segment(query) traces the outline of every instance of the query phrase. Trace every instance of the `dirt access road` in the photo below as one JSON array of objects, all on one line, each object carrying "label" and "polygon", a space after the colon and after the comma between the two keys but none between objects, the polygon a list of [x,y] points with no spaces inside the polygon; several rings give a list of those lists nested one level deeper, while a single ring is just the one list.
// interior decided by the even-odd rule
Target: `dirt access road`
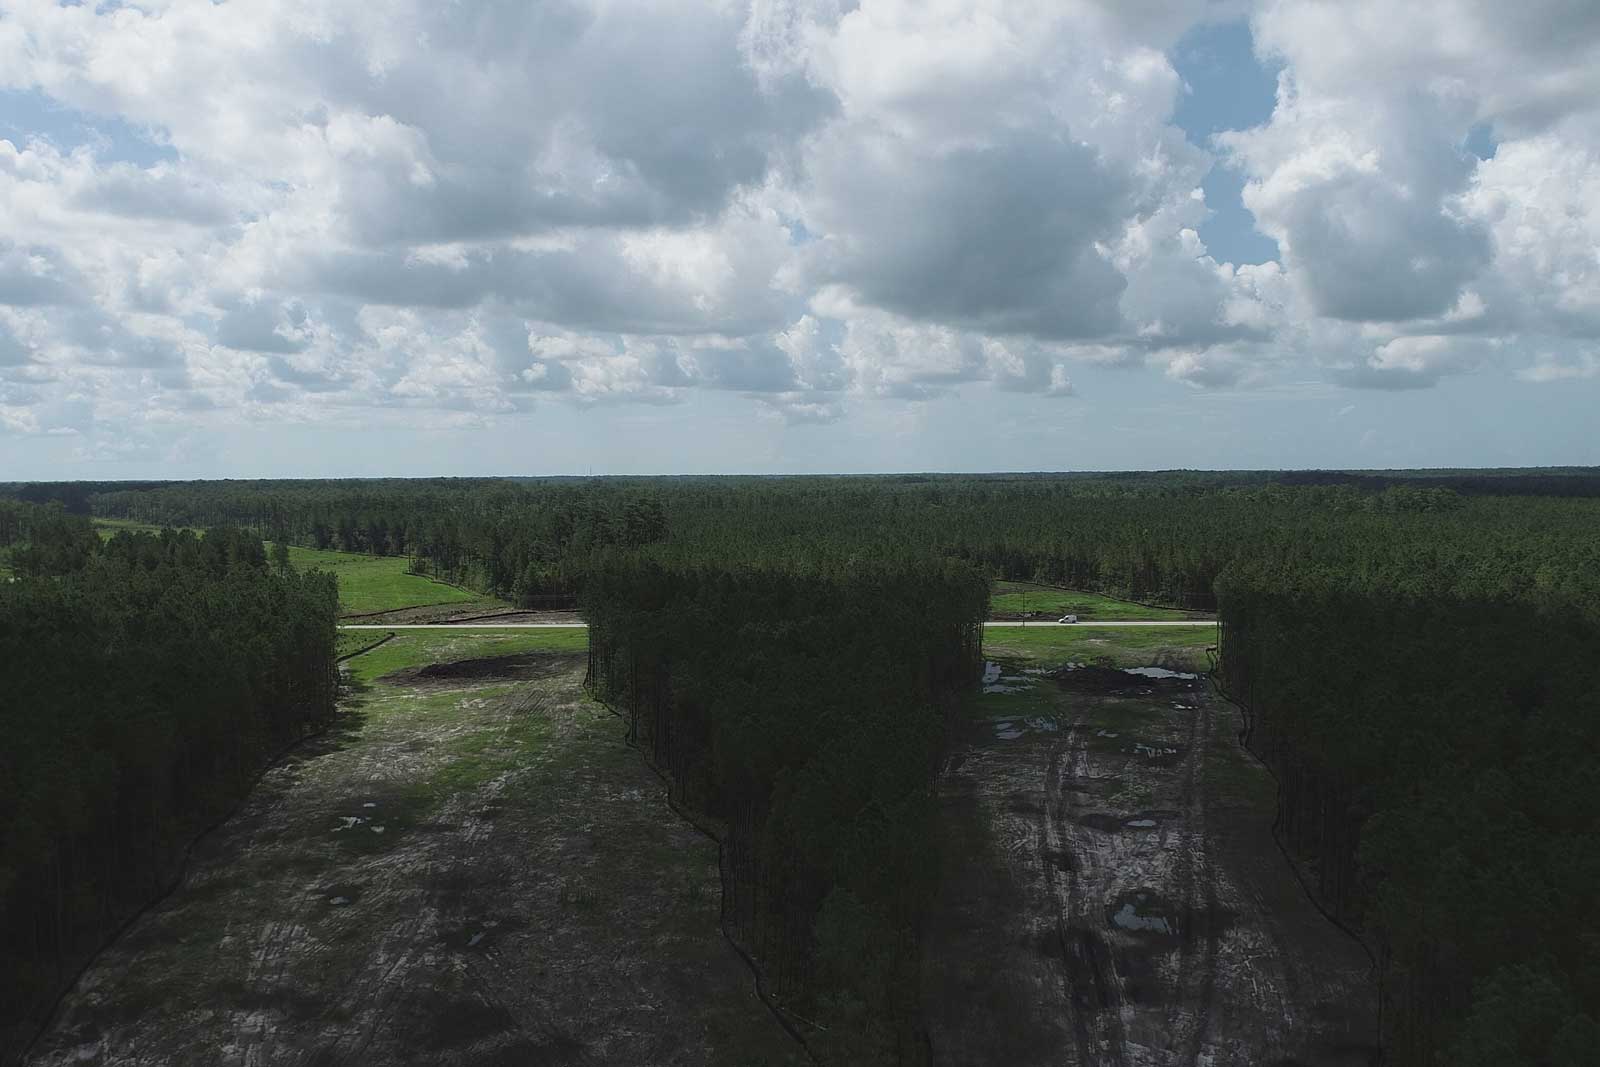
[{"label": "dirt access road", "polygon": [[1045,1064],[1365,1067],[1376,1053],[1376,996],[1366,952],[1315,911],[1270,835],[1275,799],[1271,779],[1238,745],[1233,708],[1208,692],[1203,678],[1146,676],[1110,667],[1068,669],[1021,657],[991,667],[972,744],[940,782],[947,855],[954,858],[929,925],[924,977],[925,1006],[936,1064]]},{"label": "dirt access road", "polygon": [[803,1062],[794,1043],[754,996],[751,976],[718,931],[717,847],[671,814],[658,781],[621,742],[622,724],[581,693],[582,653],[539,649],[583,644],[548,632],[512,634],[405,634],[351,661],[357,687],[345,701],[343,730],[303,746],[265,777],[238,815],[199,845],[184,885],[101,956],[68,999],[29,1063],[41,1067],[201,1064],[246,1067],[418,1064],[786,1064]]}]

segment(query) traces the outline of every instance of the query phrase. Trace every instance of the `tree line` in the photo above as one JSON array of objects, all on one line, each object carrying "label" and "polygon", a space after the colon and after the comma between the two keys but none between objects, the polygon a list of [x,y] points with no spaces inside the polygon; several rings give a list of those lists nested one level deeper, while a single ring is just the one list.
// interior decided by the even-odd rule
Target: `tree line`
[{"label": "tree line", "polygon": [[252,529],[273,542],[367,554],[409,556],[416,571],[516,601],[577,593],[577,576],[589,554],[610,548],[634,548],[662,539],[666,523],[658,495],[623,484],[581,483],[566,479],[529,483],[484,479],[431,479],[175,483],[102,491],[88,498],[95,515],[167,526],[229,525]]},{"label": "tree line", "polygon": [[[1600,1048],[1600,792],[1600,607],[1592,597],[1572,597],[1489,553],[1472,563],[1397,566],[1365,573],[1293,571],[1269,564],[1236,564],[1222,579],[1221,677],[1248,712],[1247,743],[1272,769],[1279,783],[1279,829],[1287,846],[1306,864],[1325,904],[1364,932],[1381,960],[1385,1050],[1398,1064],[1543,1064],[1578,1067]],[[1582,550],[1546,563],[1599,569],[1590,546],[1586,565]]]},{"label": "tree line", "polygon": [[583,600],[590,625],[590,686],[627,715],[629,738],[666,777],[674,801],[713,821],[723,845],[724,919],[728,933],[756,960],[777,1003],[804,1027],[829,1062],[903,1062],[921,1058],[918,956],[920,918],[940,875],[931,785],[950,747],[961,702],[981,673],[981,623],[987,603],[987,582],[969,565],[936,561],[890,566],[728,565],[713,561],[665,563],[647,553],[607,554],[590,571]]},{"label": "tree line", "polygon": [[[1380,535],[1409,516],[1451,528],[1506,524],[1508,497],[1459,492],[1435,479],[1347,477],[1331,484],[1293,485],[1296,475],[1171,473],[1122,477],[1017,475],[764,478],[473,479],[173,483],[62,494],[103,516],[171,526],[232,525],[257,531],[268,539],[319,548],[410,556],[419,571],[514,600],[577,592],[589,557],[609,549],[658,545],[692,559],[713,549],[727,559],[766,560],[775,549],[808,558],[962,558],[1001,578],[1034,580],[1203,608],[1215,607],[1214,581],[1229,560],[1261,543],[1270,553],[1302,552],[1355,535]],[[1589,501],[1523,497],[1532,507]],[[1526,486],[1508,476],[1487,480],[1511,490]],[[1454,524],[1434,520],[1459,511]],[[1582,486],[1573,475],[1561,483]]]},{"label": "tree line", "polygon": [[0,1047],[19,1052],[40,1015],[86,957],[127,918],[164,889],[193,834],[235,806],[272,754],[328,722],[334,711],[337,675],[333,658],[337,593],[332,576],[270,567],[259,537],[228,528],[195,533],[119,534],[102,544],[86,520],[54,509],[4,505],[28,539],[11,541],[18,579],[0,583],[0,739],[0,1008]]}]

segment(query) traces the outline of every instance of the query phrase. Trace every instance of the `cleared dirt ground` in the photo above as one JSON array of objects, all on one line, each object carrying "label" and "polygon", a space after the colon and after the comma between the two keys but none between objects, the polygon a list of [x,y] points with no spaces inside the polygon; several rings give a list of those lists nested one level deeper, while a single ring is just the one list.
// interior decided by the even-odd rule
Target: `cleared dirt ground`
[{"label": "cleared dirt ground", "polygon": [[304,746],[266,777],[238,816],[202,842],[184,885],[100,958],[65,1004],[30,1062],[39,1065],[627,1064],[800,1063],[796,1047],[754,996],[751,976],[719,934],[716,848],[670,813],[658,781],[621,742],[621,724],[581,694],[582,656],[537,651],[538,635],[407,636],[384,645],[363,674],[363,656],[351,662],[359,686],[348,698],[341,730]]},{"label": "cleared dirt ground", "polygon": [[[1044,652],[993,664],[970,746],[940,782],[949,869],[928,932],[923,990],[936,1064],[1232,1065],[1366,1065],[1375,1052],[1376,997],[1366,952],[1314,910],[1270,836],[1275,799],[1270,778],[1237,744],[1235,713],[1197,678],[1145,677],[1108,666],[1062,670]],[[1183,669],[1193,663],[1193,649],[1145,660]]]}]

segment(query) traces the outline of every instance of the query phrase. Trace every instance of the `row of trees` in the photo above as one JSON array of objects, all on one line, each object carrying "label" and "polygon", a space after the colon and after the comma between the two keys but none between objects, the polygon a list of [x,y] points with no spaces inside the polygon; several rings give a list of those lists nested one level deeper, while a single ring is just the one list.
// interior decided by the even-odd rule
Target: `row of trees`
[{"label": "row of trees", "polygon": [[614,547],[634,548],[664,539],[667,521],[658,495],[621,484],[556,481],[526,484],[482,479],[182,483],[98,493],[91,498],[96,515],[170,526],[236,525],[256,530],[270,540],[315,548],[413,557],[416,571],[515,600],[575,594],[582,565],[592,553]]},{"label": "row of trees", "polygon": [[[590,556],[607,549],[661,545],[689,560],[714,550],[724,559],[761,561],[778,548],[803,558],[964,558],[997,577],[1037,580],[1200,607],[1214,607],[1213,582],[1229,560],[1260,543],[1272,554],[1313,554],[1352,535],[1384,537],[1391,528],[1419,525],[1507,525],[1506,498],[1461,495],[1435,480],[1350,479],[1331,484],[1286,486],[1255,475],[1176,474],[1133,477],[947,476],[762,479],[747,478],[475,480],[178,483],[99,492],[87,497],[97,515],[174,526],[238,525],[271,539],[315,547],[413,556],[421,571],[500,595],[519,598],[576,592]],[[1512,535],[1536,533],[1540,508],[1589,502],[1532,499],[1533,509]],[[1517,478],[1499,478],[1493,484],[1518,488]]]},{"label": "row of trees", "polygon": [[206,533],[119,534],[102,546],[85,519],[40,510],[29,517],[28,560],[56,560],[56,568],[29,564],[15,581],[0,583],[0,740],[0,1048],[20,1052],[28,1030],[84,957],[128,916],[161,891],[194,833],[238,803],[270,756],[331,718],[335,700],[334,637],[338,595],[331,575],[283,573],[268,566],[259,538],[227,528]]},{"label": "row of trees", "polygon": [[904,1062],[919,1057],[918,954],[920,915],[937,882],[939,861],[930,786],[950,745],[958,707],[981,672],[981,630],[988,585],[975,570],[956,562],[832,568],[772,562],[762,567],[668,563],[637,554],[607,554],[591,570],[584,600],[590,624],[590,685],[627,714],[630,739],[667,778],[674,801],[716,821],[723,842],[726,927],[762,968],[778,1003],[817,1026],[810,1037],[832,1063]]},{"label": "row of trees", "polygon": [[99,539],[86,518],[69,514],[58,504],[42,506],[0,498],[0,565],[16,573],[28,576],[60,573],[79,569],[99,547]]},{"label": "row of trees", "polygon": [[[1248,745],[1271,766],[1279,782],[1279,830],[1287,846],[1306,863],[1326,904],[1365,932],[1382,959],[1386,1051],[1398,1064],[1584,1064],[1600,1044],[1600,784],[1600,600],[1555,586],[1491,553],[1428,568],[1392,544],[1395,561],[1411,558],[1411,566],[1307,570],[1261,561],[1235,563],[1221,580],[1222,680],[1248,711]],[[1600,573],[1592,539],[1546,558],[1545,567]]]}]

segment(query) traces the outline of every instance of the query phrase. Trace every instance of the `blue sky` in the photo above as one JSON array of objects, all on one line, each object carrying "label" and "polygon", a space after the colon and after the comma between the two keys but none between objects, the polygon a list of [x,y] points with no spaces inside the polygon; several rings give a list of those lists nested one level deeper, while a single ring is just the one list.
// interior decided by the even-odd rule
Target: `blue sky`
[{"label": "blue sky", "polygon": [[92,7],[0,0],[0,478],[1440,466],[1600,464],[1600,197],[1600,20],[1552,0],[1518,13],[1461,0],[1396,12],[1380,2],[1178,3],[1153,11],[1090,0],[1048,5],[877,0],[638,10],[566,0],[539,8],[332,3],[315,25],[279,2]]},{"label": "blue sky", "polygon": [[31,139],[42,138],[68,152],[79,149],[89,149],[105,162],[123,161],[142,167],[178,160],[178,153],[169,146],[160,144],[149,130],[132,127],[117,116],[82,111],[55,100],[37,89],[12,89],[0,91],[0,136],[19,146]]},{"label": "blue sky", "polygon": [[[1189,89],[1179,97],[1172,120],[1197,145],[1211,145],[1214,134],[1258,126],[1270,120],[1273,111],[1279,63],[1261,61],[1255,54],[1248,22],[1242,19],[1199,25],[1188,32],[1170,52],[1172,64]],[[1253,216],[1244,208],[1240,195],[1244,182],[1244,175],[1224,158],[1213,166],[1201,184],[1214,215],[1199,227],[1198,233],[1215,259],[1237,263],[1262,263],[1278,259],[1277,243],[1256,229]]]}]

